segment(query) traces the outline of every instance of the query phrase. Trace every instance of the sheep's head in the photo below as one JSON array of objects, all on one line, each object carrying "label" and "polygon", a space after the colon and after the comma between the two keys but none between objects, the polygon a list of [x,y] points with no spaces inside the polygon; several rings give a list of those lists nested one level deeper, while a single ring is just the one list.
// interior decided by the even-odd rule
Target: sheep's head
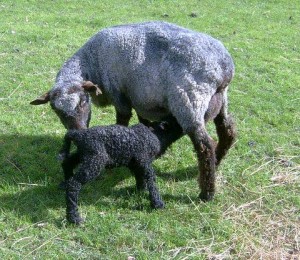
[{"label": "sheep's head", "polygon": [[90,99],[89,92],[97,95],[102,94],[98,86],[89,81],[85,81],[79,86],[75,86],[68,88],[56,88],[48,92],[34,100],[29,104],[36,105],[47,104],[49,101],[52,108],[58,116],[63,124],[67,129],[84,129],[88,127],[90,122],[91,114],[91,105]]}]

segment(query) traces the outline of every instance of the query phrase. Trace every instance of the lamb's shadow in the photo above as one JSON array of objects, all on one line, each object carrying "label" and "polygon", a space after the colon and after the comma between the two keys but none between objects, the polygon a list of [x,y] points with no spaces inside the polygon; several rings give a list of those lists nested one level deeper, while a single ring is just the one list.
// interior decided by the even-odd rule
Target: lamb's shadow
[{"label": "lamb's shadow", "polygon": [[[37,136],[9,135],[2,135],[0,138],[0,150],[1,170],[0,174],[1,182],[0,186],[2,190],[0,194],[1,203],[0,207],[3,212],[13,212],[18,215],[31,219],[32,222],[42,221],[51,217],[52,219],[54,213],[53,209],[61,209],[64,213],[65,205],[65,192],[59,189],[58,185],[63,179],[61,167],[59,162],[56,157],[63,141],[60,137],[41,135]],[[125,208],[129,206],[125,199],[136,193],[134,183],[129,187],[116,187],[120,183],[131,176],[130,172],[124,168],[117,168],[119,169],[105,170],[104,176],[84,186],[80,196],[80,204],[94,204],[97,200],[97,205],[108,206],[111,202],[116,203],[115,207]],[[197,173],[196,167],[192,167],[187,169],[180,169],[175,172],[164,173],[156,169],[157,175],[165,181],[182,181],[188,178],[194,178]],[[167,196],[163,195],[167,204],[169,200],[177,200],[183,203],[190,203],[186,198]]]}]

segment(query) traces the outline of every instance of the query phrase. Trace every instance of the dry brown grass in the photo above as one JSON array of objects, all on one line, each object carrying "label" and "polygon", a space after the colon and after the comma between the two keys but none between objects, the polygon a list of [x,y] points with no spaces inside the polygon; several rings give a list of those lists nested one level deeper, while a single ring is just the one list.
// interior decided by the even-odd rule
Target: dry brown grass
[{"label": "dry brown grass", "polygon": [[[244,176],[250,176],[262,174],[267,174],[270,178],[269,184],[257,188],[254,194],[255,199],[242,204],[233,204],[226,209],[223,214],[224,219],[229,220],[234,224],[236,231],[236,237],[233,237],[229,243],[232,247],[236,251],[234,255],[240,259],[300,259],[300,209],[293,204],[292,198],[297,199],[300,189],[300,171],[299,156],[294,155],[290,156],[283,155],[284,149],[278,149],[275,156],[271,158],[267,157],[260,162],[250,167],[243,172]],[[282,188],[290,190],[290,198],[281,197],[278,193]],[[214,259],[224,259],[231,258],[230,255],[213,256]],[[239,244],[239,249],[234,248],[236,244]]]}]

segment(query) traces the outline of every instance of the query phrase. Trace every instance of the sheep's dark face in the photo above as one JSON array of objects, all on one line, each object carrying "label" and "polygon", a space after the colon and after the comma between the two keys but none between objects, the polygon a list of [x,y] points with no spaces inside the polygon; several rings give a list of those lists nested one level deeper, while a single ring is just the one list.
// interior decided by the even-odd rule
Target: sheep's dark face
[{"label": "sheep's dark face", "polygon": [[50,94],[50,104],[52,108],[58,116],[66,129],[84,129],[88,128],[91,116],[90,98],[87,92],[86,92],[80,87],[71,88],[66,92],[59,90],[54,92]]},{"label": "sheep's dark face", "polygon": [[95,86],[92,82],[83,82],[82,86],[77,86],[66,88],[57,88],[50,91],[35,100],[30,103],[33,105],[38,105],[45,104],[49,102],[52,108],[58,116],[66,129],[84,129],[88,128],[91,116],[91,105],[90,99],[89,92],[96,92],[97,94],[101,94],[101,91],[96,84]]}]

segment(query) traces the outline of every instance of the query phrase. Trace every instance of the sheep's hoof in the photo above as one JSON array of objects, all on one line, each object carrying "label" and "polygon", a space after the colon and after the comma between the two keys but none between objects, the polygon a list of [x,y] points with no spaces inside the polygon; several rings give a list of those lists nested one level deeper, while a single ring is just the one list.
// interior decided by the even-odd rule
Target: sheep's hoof
[{"label": "sheep's hoof", "polygon": [[204,201],[202,202],[207,202],[212,200],[214,196],[214,192],[201,192],[199,195],[200,200]]},{"label": "sheep's hoof", "polygon": [[161,209],[165,208],[165,205],[163,201],[159,201],[157,202],[152,204],[152,208],[157,209]]}]

